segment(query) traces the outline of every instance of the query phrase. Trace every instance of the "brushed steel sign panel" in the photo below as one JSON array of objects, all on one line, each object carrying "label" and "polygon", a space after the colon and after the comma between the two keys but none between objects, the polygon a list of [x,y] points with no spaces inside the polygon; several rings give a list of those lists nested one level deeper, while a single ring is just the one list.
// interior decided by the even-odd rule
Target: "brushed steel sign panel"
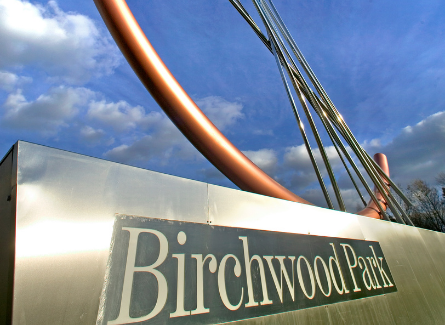
[{"label": "brushed steel sign panel", "polygon": [[209,219],[211,224],[217,225],[258,229],[316,235],[321,236],[341,237],[357,239],[364,239],[358,220],[356,215],[288,201],[282,200],[260,195],[251,195],[253,193],[237,191],[219,186],[209,184],[208,192],[209,200]]},{"label": "brushed steel sign panel", "polygon": [[12,297],[14,269],[14,240],[15,226],[14,222],[15,212],[15,181],[13,176],[14,156],[14,151],[12,148],[0,162],[0,324],[5,324],[10,323],[12,310]]},{"label": "brushed steel sign panel", "polygon": [[228,227],[131,216],[120,216],[116,219],[107,279],[98,323],[112,325],[136,323],[143,324],[161,323],[170,324],[211,324],[245,319],[396,292],[397,288],[378,242]]},{"label": "brushed steel sign panel", "polygon": [[86,156],[24,142],[17,142],[17,201],[15,250],[13,323],[38,325],[59,324],[95,324],[104,279],[115,215],[121,213],[154,216],[162,214],[169,219],[180,218],[196,222],[207,222],[207,184],[162,174]]},{"label": "brushed steel sign panel", "polygon": [[[434,265],[428,264],[428,271],[423,271],[425,266],[417,263],[417,258],[412,255],[418,252],[411,252],[405,248],[414,245],[423,245],[423,242],[418,234],[418,229],[413,227],[405,226],[400,227],[396,224],[385,222],[381,222],[368,218],[360,218],[359,220],[366,239],[379,241],[386,256],[393,275],[397,279],[398,291],[397,298],[391,295],[385,296],[393,314],[398,316],[393,318],[397,324],[434,324],[438,322],[434,318],[443,320],[437,323],[445,323],[445,309],[434,315],[429,303],[435,303],[429,294],[430,290],[436,292],[438,284],[436,283],[434,288],[423,286],[421,284],[422,278],[428,276],[428,273],[432,272]],[[423,251],[421,254],[429,255],[430,251]]]},{"label": "brushed steel sign panel", "polygon": [[[392,324],[445,324],[445,310],[442,306],[445,296],[445,234],[415,228],[281,200],[185,179],[20,141],[16,144],[0,166],[0,193],[1,257],[12,256],[9,267],[2,264],[0,273],[10,272],[13,276],[2,276],[0,288],[7,306],[0,310],[0,322],[17,325],[78,324],[94,325],[103,311],[99,306],[104,283],[109,280],[107,263],[109,259],[116,214],[142,216],[180,222],[197,223],[204,227],[247,228],[272,232],[333,237],[378,242],[397,288],[396,292],[274,314],[238,320],[242,324]],[[273,253],[257,252],[264,264],[271,301],[279,299],[265,256]],[[209,259],[205,260],[204,277],[217,276],[222,257],[218,256],[216,273],[209,272]],[[233,253],[243,263],[242,241],[238,237],[234,239],[240,252]],[[172,312],[176,311],[177,292],[168,290],[167,302],[174,299]],[[170,254],[186,254],[178,251],[169,253],[173,270],[177,270],[179,261]],[[294,252],[297,259],[301,253],[312,263],[314,256],[311,249],[311,254]],[[247,309],[248,296],[234,313]],[[185,268],[188,264],[196,265],[196,259],[190,258],[184,261]],[[176,286],[177,274],[169,281],[171,289]],[[317,283],[314,302],[322,295]],[[228,258],[226,275],[233,271],[229,263],[234,259]],[[194,241],[187,230],[187,241],[183,248]],[[202,232],[196,235],[204,243],[208,240]],[[216,301],[223,305],[216,287],[215,291]],[[217,257],[218,249],[211,248],[209,252]],[[205,302],[204,307],[214,311],[215,307]],[[185,311],[195,310],[196,306],[188,307],[185,301]],[[169,243],[177,243],[177,238],[169,238]],[[285,282],[285,298],[290,296]],[[359,267],[352,270],[362,276]],[[150,319],[156,324],[159,315]],[[247,283],[241,283],[241,287],[247,290]],[[197,249],[188,254],[201,254]],[[260,305],[258,310],[272,306]],[[196,289],[192,300],[196,304]],[[191,278],[196,278],[194,267]],[[206,290],[203,298],[210,297]]]}]

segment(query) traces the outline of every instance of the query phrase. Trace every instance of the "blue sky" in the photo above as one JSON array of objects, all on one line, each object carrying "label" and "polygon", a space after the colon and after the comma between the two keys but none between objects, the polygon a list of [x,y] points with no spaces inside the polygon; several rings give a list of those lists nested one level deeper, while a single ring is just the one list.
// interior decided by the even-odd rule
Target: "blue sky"
[{"label": "blue sky", "polygon": [[[38,1],[0,0],[0,140],[0,151],[4,153],[19,139],[210,183],[234,187],[199,154],[172,125],[133,73],[110,37],[92,1]],[[445,22],[445,3],[441,1],[346,1],[275,1],[276,6],[307,60],[360,143],[372,154],[379,151],[387,154],[393,179],[403,185],[418,177],[432,183],[436,174],[445,171]],[[156,1],[127,1],[145,33],[166,64],[185,89],[229,139],[258,165],[284,185],[308,200],[322,205],[323,201],[294,119],[273,57],[228,0]],[[357,200],[350,183],[342,172],[329,141],[325,140],[350,210],[354,210]],[[259,20],[250,2],[242,1],[258,24]]]}]

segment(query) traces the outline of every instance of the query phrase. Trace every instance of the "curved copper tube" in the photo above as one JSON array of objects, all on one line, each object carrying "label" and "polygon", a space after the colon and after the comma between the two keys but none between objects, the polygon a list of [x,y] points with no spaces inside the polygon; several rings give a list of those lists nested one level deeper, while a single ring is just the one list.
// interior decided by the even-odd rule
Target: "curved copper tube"
[{"label": "curved copper tube", "polygon": [[[365,208],[357,213],[357,214],[368,217],[378,219],[384,219],[379,211],[377,206],[372,199],[371,199]],[[390,176],[388,163],[386,155],[380,153],[376,153],[373,158],[385,173],[388,177]],[[374,187],[374,191],[377,199],[385,210],[387,209],[387,205],[381,193]]]},{"label": "curved copper tube", "polygon": [[[94,0],[99,11],[111,34],[129,63],[146,88],[168,116],[178,128],[187,138],[209,161],[234,183],[243,190],[278,198],[308,204],[312,204],[291,192],[276,182],[254,164],[221,133],[197,106],[180,85],[162,61],[144,34],[124,0]],[[366,208],[357,214],[377,219],[381,217],[374,202],[371,199]],[[386,156],[382,154],[377,154],[373,157],[389,177],[389,171]],[[377,199],[382,200],[381,194],[376,190]]]},{"label": "curved copper tube", "polygon": [[180,85],[165,65],[148,40],[138,24],[128,6],[124,0],[94,0],[97,7],[110,32],[120,49],[135,72],[146,88],[168,116],[178,128],[197,149],[217,168],[236,185],[243,190],[278,198],[308,204],[312,204],[283,187],[265,173],[253,163],[220,132],[197,106]]}]

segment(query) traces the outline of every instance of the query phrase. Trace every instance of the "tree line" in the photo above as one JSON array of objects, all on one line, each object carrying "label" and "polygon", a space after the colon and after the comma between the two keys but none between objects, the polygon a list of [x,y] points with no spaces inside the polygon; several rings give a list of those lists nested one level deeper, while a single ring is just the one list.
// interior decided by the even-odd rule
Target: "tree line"
[{"label": "tree line", "polygon": [[445,173],[442,172],[437,175],[435,179],[435,184],[431,185],[424,181],[419,179],[412,181],[404,190],[406,195],[414,205],[410,206],[405,205],[405,210],[415,226],[439,232],[445,232]]}]

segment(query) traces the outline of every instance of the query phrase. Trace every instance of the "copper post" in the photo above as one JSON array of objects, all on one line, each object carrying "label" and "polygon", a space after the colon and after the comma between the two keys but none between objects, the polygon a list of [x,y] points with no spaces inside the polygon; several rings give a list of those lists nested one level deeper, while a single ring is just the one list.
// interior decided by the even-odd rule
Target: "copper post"
[{"label": "copper post", "polygon": [[[357,214],[377,219],[383,219],[382,215],[376,203],[372,200],[370,200],[367,206],[362,210],[357,213]],[[380,153],[376,153],[373,158],[375,162],[379,165],[382,170],[388,177],[390,176],[388,163],[386,155]],[[386,212],[387,207],[387,203],[384,199],[382,194],[375,187],[374,189],[375,195],[377,199],[381,204]],[[389,183],[388,186],[389,188]]]}]

